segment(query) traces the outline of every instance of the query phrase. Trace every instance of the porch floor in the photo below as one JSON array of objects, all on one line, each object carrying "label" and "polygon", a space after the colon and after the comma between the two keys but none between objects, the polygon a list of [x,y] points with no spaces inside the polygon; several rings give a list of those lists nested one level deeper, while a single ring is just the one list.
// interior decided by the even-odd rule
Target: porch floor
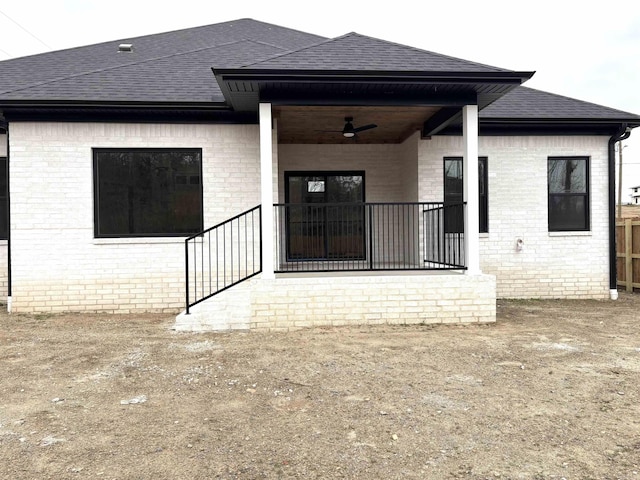
[{"label": "porch floor", "polygon": [[406,263],[390,262],[376,262],[372,264],[366,260],[321,260],[317,261],[293,261],[280,264],[276,270],[277,273],[305,272],[326,272],[337,273],[350,271],[360,275],[370,271],[374,274],[379,274],[383,272],[389,272],[392,274],[396,274],[400,272],[407,272],[410,274],[420,274],[438,271],[444,272],[451,271],[462,271],[463,269],[455,265],[444,265],[439,263],[426,261],[421,264],[417,264],[410,265]]}]

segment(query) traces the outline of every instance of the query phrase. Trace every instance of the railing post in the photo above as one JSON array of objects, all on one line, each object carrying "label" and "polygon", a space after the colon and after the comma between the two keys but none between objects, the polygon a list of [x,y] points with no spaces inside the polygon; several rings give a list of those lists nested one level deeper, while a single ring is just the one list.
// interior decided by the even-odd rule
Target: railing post
[{"label": "railing post", "polygon": [[625,240],[625,264],[626,286],[626,292],[633,292],[634,288],[633,286],[634,282],[633,267],[633,229],[632,220],[629,218],[625,220],[624,230]]},{"label": "railing post", "polygon": [[262,221],[262,205],[258,205],[259,219],[259,240],[260,244],[259,253],[259,271],[262,272],[262,264],[263,260],[262,251],[262,242],[263,238]]},{"label": "railing post", "polygon": [[374,256],[373,247],[373,206],[368,204],[369,220],[369,266],[370,270],[373,270],[373,254]]},{"label": "railing post", "polygon": [[188,244],[188,240],[185,240],[185,287],[186,297],[185,302],[186,300],[186,315],[190,314],[189,290],[189,265],[188,250],[189,246]]}]

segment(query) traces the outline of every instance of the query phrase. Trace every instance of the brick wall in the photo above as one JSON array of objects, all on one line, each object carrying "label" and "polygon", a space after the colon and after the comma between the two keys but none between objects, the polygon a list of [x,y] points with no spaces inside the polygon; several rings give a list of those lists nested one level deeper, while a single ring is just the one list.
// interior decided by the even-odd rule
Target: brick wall
[{"label": "brick wall", "polygon": [[[279,176],[279,201],[284,202],[284,172],[300,170],[332,171],[341,170],[360,170],[365,171],[366,202],[396,202],[407,201],[407,161],[406,146],[393,144],[350,144],[328,145],[290,144],[281,144],[279,148],[278,168]],[[413,162],[415,166],[415,156]]]},{"label": "brick wall", "polygon": [[495,290],[495,277],[488,275],[476,275],[472,276],[448,273],[424,275],[375,275],[284,277],[273,280],[253,280],[216,296],[208,302],[194,307],[190,315],[179,314],[175,326],[176,330],[196,331],[242,329],[279,331],[318,326],[394,324],[402,325],[417,324],[494,322],[496,313]]},{"label": "brick wall", "polygon": [[179,238],[94,239],[92,147],[190,147],[203,149],[204,201],[204,224],[210,226],[259,203],[259,151],[257,126],[50,123],[11,123],[11,169],[13,296],[13,311],[32,311],[95,310],[119,312],[138,311],[175,311],[182,308],[184,300],[184,242]]},{"label": "brick wall", "polygon": [[[540,298],[607,298],[609,290],[607,180],[607,137],[531,136],[527,137],[479,137],[479,156],[488,156],[489,234],[481,234],[480,257],[482,272],[497,275],[497,297]],[[562,156],[590,156],[590,205],[591,231],[585,232],[549,233],[547,219],[547,157]],[[443,156],[462,156],[462,137],[435,137],[420,142],[419,151],[420,200],[443,201]],[[516,251],[516,241],[519,237],[524,241],[524,250]]]},{"label": "brick wall", "polygon": [[[92,147],[190,147],[203,149],[205,226],[212,225],[259,203],[259,126],[50,123],[11,123],[11,172],[14,302],[14,311],[104,310],[117,312],[182,309],[183,299],[183,241],[171,238],[93,239]],[[481,237],[481,265],[484,272],[497,276],[498,297],[606,297],[608,293],[607,178],[607,137],[480,137],[478,154],[489,157],[489,233]],[[436,137],[421,141],[416,134],[400,145],[274,145],[274,187],[280,201],[284,201],[284,170],[365,170],[367,201],[442,201],[443,192],[443,156],[463,154],[461,137]],[[555,234],[547,233],[547,157],[551,155],[585,155],[590,157],[591,197],[591,232]],[[0,289],[6,287],[6,253],[0,262]],[[516,252],[515,239],[523,238],[525,250]]]}]

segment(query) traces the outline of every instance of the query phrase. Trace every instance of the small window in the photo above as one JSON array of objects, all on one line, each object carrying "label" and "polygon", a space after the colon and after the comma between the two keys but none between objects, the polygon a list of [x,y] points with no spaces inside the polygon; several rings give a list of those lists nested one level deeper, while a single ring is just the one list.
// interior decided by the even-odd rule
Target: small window
[{"label": "small window", "polygon": [[587,157],[548,157],[548,225],[549,231],[586,231],[590,229],[589,214],[589,162]]},{"label": "small window", "polygon": [[[444,157],[444,202],[446,207],[445,214],[445,231],[448,233],[460,233],[463,231],[464,219],[464,211],[462,206],[463,200],[463,161],[462,157]],[[478,164],[479,194],[479,233],[488,233],[488,188],[487,157],[478,157]]]},{"label": "small window", "polygon": [[202,176],[201,149],[94,149],[94,191],[95,237],[157,236],[187,235],[199,232],[203,229],[201,174]]}]

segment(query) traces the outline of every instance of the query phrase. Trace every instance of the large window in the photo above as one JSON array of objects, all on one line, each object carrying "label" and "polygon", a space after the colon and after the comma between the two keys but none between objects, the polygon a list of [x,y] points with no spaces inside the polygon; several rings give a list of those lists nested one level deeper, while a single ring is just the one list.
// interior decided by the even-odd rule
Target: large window
[{"label": "large window", "polygon": [[185,235],[199,232],[203,229],[202,204],[202,154],[200,149],[94,149],[94,193],[95,237],[158,236]]},{"label": "large window", "polygon": [[7,170],[7,157],[0,157],[0,240],[6,240],[8,237],[8,193]]},{"label": "large window", "polygon": [[[445,231],[448,233],[460,233],[463,231],[464,219],[462,206],[455,206],[463,204],[463,161],[462,157],[444,157],[444,200],[446,208],[445,213]],[[478,157],[479,196],[479,232],[484,233],[488,232],[488,221],[487,164],[488,162],[487,157]]]},{"label": "large window", "polygon": [[548,223],[549,231],[584,231],[589,230],[589,162],[587,157],[548,157]]}]

